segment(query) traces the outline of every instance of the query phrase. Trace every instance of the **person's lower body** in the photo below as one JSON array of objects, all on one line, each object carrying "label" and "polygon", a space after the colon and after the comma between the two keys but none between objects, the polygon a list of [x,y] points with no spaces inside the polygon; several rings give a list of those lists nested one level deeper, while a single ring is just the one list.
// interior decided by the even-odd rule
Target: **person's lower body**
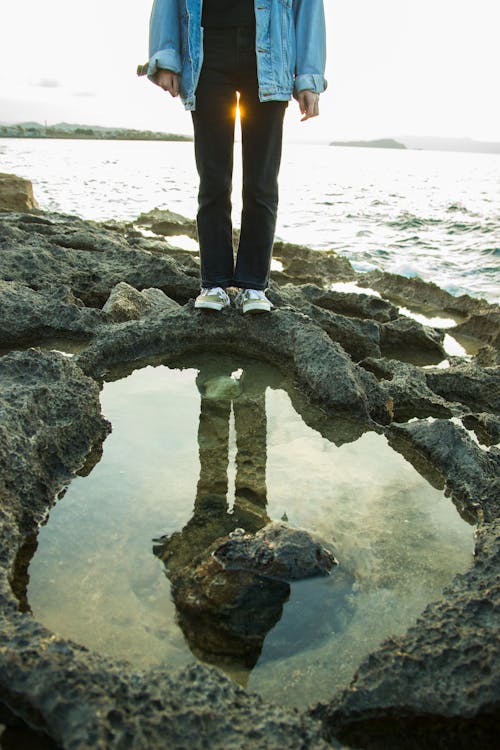
[{"label": "person's lower body", "polygon": [[[283,119],[287,105],[286,101],[259,102],[254,28],[204,29],[204,60],[196,95],[196,109],[193,114],[196,165],[200,179],[197,220],[201,266],[202,287],[208,289],[235,286],[245,290],[265,291],[268,283],[278,204],[278,176],[281,158]],[[234,138],[237,92],[239,92],[242,134],[243,177],[241,230],[235,263],[233,248],[231,204]]]}]

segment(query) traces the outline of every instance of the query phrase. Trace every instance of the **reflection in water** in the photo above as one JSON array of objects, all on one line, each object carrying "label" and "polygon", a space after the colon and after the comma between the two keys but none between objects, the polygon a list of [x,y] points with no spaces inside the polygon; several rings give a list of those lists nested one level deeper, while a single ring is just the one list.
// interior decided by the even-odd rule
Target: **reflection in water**
[{"label": "reflection in water", "polygon": [[[155,548],[155,553],[164,561],[167,572],[175,571],[189,563],[217,539],[240,527],[248,531],[257,531],[269,521],[266,511],[267,498],[266,481],[266,430],[265,391],[267,384],[258,371],[259,377],[252,377],[253,364],[232,376],[231,362],[214,360],[203,364],[195,381],[201,397],[198,438],[200,470],[193,515],[182,531],[165,538]],[[228,478],[230,422],[231,410],[233,410],[237,452],[234,506],[230,509],[228,503]]]},{"label": "reflection in water", "polygon": [[[267,426],[264,394],[269,381],[263,377],[262,368],[252,362],[233,374],[230,360],[216,357],[201,366],[196,382],[201,398],[198,438],[200,469],[193,515],[181,531],[157,540],[154,552],[164,562],[167,574],[173,583],[172,596],[178,610],[178,622],[192,651],[199,658],[231,670],[233,666],[253,667],[259,657],[265,636],[281,617],[283,603],[288,599],[290,589],[286,582],[254,575],[242,570],[223,571],[215,560],[211,559],[197,571],[200,559],[212,544],[237,529],[255,533],[268,523],[266,477],[266,440]],[[236,440],[236,470],[233,507],[229,509],[228,496],[229,441],[231,411],[233,411]],[[217,597],[211,596],[213,579],[217,579]],[[203,577],[205,586],[195,585]]]},{"label": "reflection in water", "polygon": [[[104,442],[102,458],[87,476],[76,477],[39,532],[38,548],[30,564],[28,600],[34,615],[46,626],[101,653],[127,659],[139,669],[163,663],[168,670],[191,662],[194,657],[178,624],[169,582],[184,565],[190,566],[216,540],[238,526],[254,531],[286,514],[291,527],[309,529],[334,547],[340,566],[328,577],[292,583],[281,617],[265,638],[259,659],[249,675],[247,666],[239,678],[268,698],[297,705],[328,697],[348,683],[361,660],[388,635],[400,635],[455,574],[467,570],[472,560],[473,529],[462,520],[441,489],[435,489],[380,435],[364,431],[363,425],[337,422],[309,405],[275,368],[214,353],[195,357],[180,369],[169,369],[158,361],[103,385],[103,414],[112,421],[113,431]],[[212,650],[194,632],[186,637],[196,654]],[[151,554],[151,539],[163,534],[154,547],[157,556]]]}]

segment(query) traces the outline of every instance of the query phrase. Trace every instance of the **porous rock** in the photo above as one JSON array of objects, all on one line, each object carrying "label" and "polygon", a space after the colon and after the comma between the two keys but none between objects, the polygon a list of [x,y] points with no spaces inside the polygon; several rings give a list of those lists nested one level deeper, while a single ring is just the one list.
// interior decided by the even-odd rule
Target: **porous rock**
[{"label": "porous rock", "polygon": [[173,236],[180,235],[185,235],[197,240],[197,233],[196,222],[174,212],[168,210],[156,208],[149,212],[140,214],[136,221],[137,224],[159,235]]},{"label": "porous rock", "polygon": [[5,215],[0,223],[0,275],[3,279],[24,284],[36,290],[53,288],[62,284],[70,288],[72,292],[88,306],[100,308],[104,305],[113,287],[120,282],[125,282],[139,290],[154,287],[161,289],[165,294],[182,303],[195,296],[199,287],[198,274],[190,275],[176,261],[164,254],[152,253],[129,241],[126,232],[108,229],[95,223],[74,217],[57,214],[34,215],[22,214]]},{"label": "porous rock", "polygon": [[91,338],[98,327],[106,321],[105,315],[98,310],[84,307],[82,301],[77,299],[68,287],[60,286],[45,290],[36,291],[26,284],[12,281],[4,281],[0,279],[0,345],[7,346],[26,341],[32,342],[58,336],[69,336],[86,339]]},{"label": "porous rock", "polygon": [[322,286],[329,283],[352,280],[356,274],[349,261],[332,250],[324,250],[319,253],[304,246],[291,243],[286,243],[278,240],[274,242],[273,251],[274,257],[282,263],[283,271],[271,271],[271,278],[279,285],[288,283],[303,284],[310,283]]},{"label": "porous rock", "polygon": [[496,414],[500,414],[500,366],[494,367],[478,367],[473,364],[462,364],[443,370],[426,371],[426,381],[429,388],[450,402],[458,402],[467,406],[474,411],[485,411]]},{"label": "porous rock", "polygon": [[462,421],[465,427],[469,430],[473,430],[481,443],[488,446],[494,445],[500,443],[500,417],[490,414],[486,411],[481,413],[473,413],[465,415]]},{"label": "porous rock", "polygon": [[492,521],[499,516],[500,508],[500,451],[494,447],[488,451],[482,449],[473,441],[462,427],[449,420],[438,419],[433,421],[421,420],[412,421],[406,424],[392,424],[388,429],[389,438],[400,438],[407,441],[430,461],[435,468],[440,471],[446,480],[448,489],[459,506],[462,506],[465,514],[471,519]]},{"label": "porous rock", "polygon": [[28,180],[13,174],[4,173],[0,173],[0,211],[30,211],[40,207],[34,196],[32,183]]},{"label": "porous rock", "polygon": [[367,358],[360,363],[363,368],[372,373],[378,378],[380,387],[392,402],[391,410],[393,419],[397,422],[403,421],[415,417],[451,417],[454,413],[452,406],[447,400],[433,391],[428,385],[426,379],[426,371],[414,365],[385,358]]},{"label": "porous rock", "polygon": [[295,711],[274,707],[241,689],[216,672],[198,665],[174,674],[159,668],[144,674],[133,673],[127,664],[109,661],[49,632],[28,614],[20,614],[8,579],[23,535],[32,533],[59,491],[81,465],[95,441],[102,442],[109,428],[100,413],[97,385],[62,355],[31,350],[8,354],[0,359],[0,496],[0,705],[7,709],[1,716],[16,715],[31,727],[48,735],[64,748],[139,748],[146,750],[163,747],[175,748],[239,748],[243,745],[276,750],[286,747],[326,750],[318,725]]},{"label": "porous rock", "polygon": [[498,647],[498,635],[500,600],[500,524],[497,520],[480,528],[475,554],[475,564],[466,574],[457,576],[438,602],[430,604],[406,634],[399,638],[390,638],[360,666],[350,686],[329,704],[316,707],[312,714],[323,721],[326,738],[338,737],[347,744],[372,750],[420,750],[428,748],[457,748],[461,750],[476,747],[492,750],[497,746],[498,718],[500,710],[500,653]]},{"label": "porous rock", "polygon": [[31,349],[24,352],[12,352],[0,358],[0,488],[2,517],[0,554],[3,565],[0,569],[0,579],[3,583],[2,593],[6,591],[6,578],[19,536],[34,530],[55,498],[56,493],[83,463],[85,456],[96,441],[102,441],[110,426],[101,417],[97,385],[69,360],[59,354]]},{"label": "porous rock", "polygon": [[125,324],[106,332],[105,336],[97,338],[85,352],[78,356],[78,364],[87,373],[97,377],[110,367],[163,353],[167,356],[178,357],[200,349],[200,343],[212,350],[227,349],[268,361],[295,375],[306,391],[334,414],[342,414],[365,421],[371,417],[383,421],[388,419],[383,394],[378,393],[375,377],[369,403],[360,371],[338,344],[332,342],[326,334],[308,318],[293,310],[280,308],[267,317],[243,316],[232,308],[210,319],[207,326],[207,313],[187,305],[176,311],[168,312]]},{"label": "porous rock", "polygon": [[103,307],[103,311],[113,322],[123,322],[129,320],[140,319],[143,315],[153,311],[170,310],[178,308],[179,304],[165,295],[160,289],[147,289],[140,292],[125,282],[120,282],[112,289],[109,297]]},{"label": "porous rock", "polygon": [[410,278],[378,270],[358,275],[356,280],[358,285],[376,290],[389,300],[401,305],[413,307],[415,309],[430,312],[457,314],[462,319],[472,314],[491,311],[493,307],[484,300],[466,295],[456,297],[432,282],[427,282],[417,277]]},{"label": "porous rock", "polygon": [[172,596],[178,612],[178,620],[192,651],[208,662],[239,664],[248,668],[255,664],[260,654],[265,637],[281,616],[283,606],[290,594],[288,582],[311,577],[327,575],[337,563],[331,551],[306,531],[291,528],[282,523],[273,522],[253,534],[237,529],[224,538],[218,540],[184,568],[169,569],[168,574],[172,582]]},{"label": "porous rock", "polygon": [[270,578],[287,581],[298,580],[314,576],[327,575],[337,563],[332,552],[326,548],[325,544],[304,530],[292,528],[280,522],[273,522],[268,524],[254,535],[235,530],[231,535],[214,549],[212,554],[225,570],[246,570]]},{"label": "porous rock", "polygon": [[489,344],[498,351],[500,348],[500,311],[492,309],[480,314],[473,314],[465,321],[454,328],[453,333],[461,334],[479,339]]},{"label": "porous rock", "polygon": [[[471,365],[455,360],[449,370],[427,370],[400,361],[408,355],[395,351],[392,362],[376,354],[355,365],[338,340],[349,331],[365,332],[367,352],[385,328],[382,355],[418,334],[429,359],[440,357],[440,336],[411,326],[388,305],[377,310],[360,295],[343,301],[323,288],[333,281],[352,279],[378,289],[390,300],[465,317],[495,311],[488,303],[468,297],[455,298],[431,284],[388,274],[356,275],[345,258],[278,243],[276,250],[284,271],[274,273],[276,296],[287,281],[313,282],[318,288],[298,294],[268,316],[250,320],[231,309],[212,317],[191,306],[162,310],[116,325],[100,309],[117,283],[124,282],[158,301],[158,289],[183,304],[196,294],[199,282],[198,268],[159,240],[143,238],[128,224],[86,222],[75,217],[38,213],[2,215],[0,225],[2,293],[8,312],[0,311],[1,329],[14,345],[34,332],[37,338],[64,332],[94,337],[87,351],[72,360],[34,350],[0,358],[0,476],[0,700],[2,724],[14,713],[67,748],[190,747],[327,748],[319,734],[332,738],[337,732],[357,746],[397,748],[458,747],[491,747],[491,716],[498,711],[498,642],[492,635],[498,619],[498,449],[482,450],[454,420],[421,421],[393,425],[386,431],[391,444],[437,486],[446,487],[464,516],[479,525],[475,563],[467,575],[457,577],[443,599],[432,604],[405,637],[390,640],[363,665],[350,688],[310,716],[272,706],[238,688],[216,672],[200,665],[177,673],[158,669],[137,675],[127,664],[108,661],[50,633],[29,616],[21,614],[8,580],[21,542],[36,526],[62,486],[99,446],[108,428],[99,413],[97,382],[105,372],[133,369],[153,356],[168,361],[203,348],[245,354],[276,364],[300,385],[293,397],[307,420],[306,399],[319,403],[326,417],[321,429],[339,443],[353,436],[352,419],[361,433],[369,427],[382,431],[394,414],[399,419],[420,416],[461,417],[467,427],[473,417],[490,430],[493,423],[491,394],[498,383],[496,351],[488,344]],[[325,330],[335,314],[338,334]],[[287,582],[277,581],[286,597]]]}]

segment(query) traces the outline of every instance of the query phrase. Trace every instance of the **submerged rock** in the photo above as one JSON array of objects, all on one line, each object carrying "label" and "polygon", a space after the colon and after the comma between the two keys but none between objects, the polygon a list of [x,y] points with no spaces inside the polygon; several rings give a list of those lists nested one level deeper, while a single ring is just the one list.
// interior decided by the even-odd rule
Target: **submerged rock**
[{"label": "submerged rock", "polygon": [[266,634],[280,619],[283,606],[290,594],[289,581],[327,575],[337,563],[332,553],[319,541],[303,530],[293,529],[277,521],[267,525],[255,534],[250,534],[238,529],[216,542],[190,564],[168,572],[172,583],[172,594],[179,616],[179,623],[193,652],[205,661],[221,664],[240,664],[246,667],[252,667],[259,657]]},{"label": "submerged rock", "polygon": [[274,579],[287,581],[298,580],[315,576],[328,574],[337,563],[332,552],[305,530],[294,529],[282,523],[274,522],[267,525],[254,535],[246,533],[242,530],[236,530],[212,552],[213,556],[226,570],[244,570]]}]

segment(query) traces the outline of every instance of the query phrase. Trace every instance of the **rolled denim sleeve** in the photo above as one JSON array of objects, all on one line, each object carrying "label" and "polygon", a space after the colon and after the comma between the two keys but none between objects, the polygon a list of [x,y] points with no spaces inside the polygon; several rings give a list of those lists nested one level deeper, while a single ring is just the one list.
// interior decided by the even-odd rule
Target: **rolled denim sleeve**
[{"label": "rolled denim sleeve", "polygon": [[296,41],[296,63],[294,89],[295,94],[306,89],[321,93],[327,88],[327,82],[324,76],[326,61],[326,29],[323,0],[293,0]]},{"label": "rolled denim sleeve", "polygon": [[167,69],[179,74],[181,73],[180,28],[179,0],[155,0],[151,11],[149,31],[149,60],[147,74],[149,78],[153,78],[158,69]]}]

